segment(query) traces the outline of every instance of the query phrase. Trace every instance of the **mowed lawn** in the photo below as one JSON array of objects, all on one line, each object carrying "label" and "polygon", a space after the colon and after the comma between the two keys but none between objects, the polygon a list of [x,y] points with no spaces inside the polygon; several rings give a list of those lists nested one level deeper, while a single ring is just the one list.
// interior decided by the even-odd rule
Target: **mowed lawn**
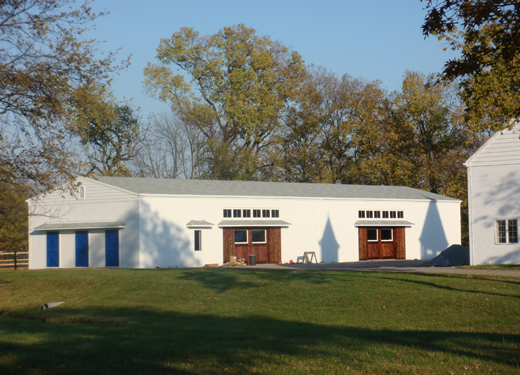
[{"label": "mowed lawn", "polygon": [[[519,278],[394,273],[306,271],[236,269],[157,270],[78,270],[0,271],[0,374],[248,374],[253,373],[276,374],[443,374],[520,373],[520,282]],[[62,300],[66,302],[57,308],[41,311],[43,303]]]}]

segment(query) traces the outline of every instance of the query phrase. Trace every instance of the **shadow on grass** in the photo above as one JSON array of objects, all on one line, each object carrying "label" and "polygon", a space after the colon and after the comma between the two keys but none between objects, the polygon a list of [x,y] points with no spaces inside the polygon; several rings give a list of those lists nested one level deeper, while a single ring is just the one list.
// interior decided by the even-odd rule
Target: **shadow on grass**
[{"label": "shadow on grass", "polygon": [[498,365],[513,372],[520,366],[520,336],[511,334],[402,330],[381,330],[290,322],[254,316],[243,318],[225,318],[208,315],[190,315],[168,312],[161,313],[144,309],[119,309],[115,312],[101,309],[91,309],[90,313],[100,316],[133,316],[134,324],[123,325],[107,324],[68,324],[50,323],[49,319],[75,315],[79,311],[60,308],[53,312],[41,312],[32,317],[46,318],[47,322],[26,319],[0,318],[0,374],[29,374],[43,372],[66,374],[165,374],[169,373],[196,374],[251,373],[259,369],[265,372],[289,372],[312,373],[329,372],[342,373],[348,368],[362,372],[381,373],[389,369],[398,373],[417,365],[428,373],[447,372],[442,362],[486,362],[490,366]]},{"label": "shadow on grass", "polygon": [[[280,270],[243,269],[237,268],[213,269],[183,270],[183,274],[179,278],[199,283],[206,288],[223,292],[234,289],[255,289],[263,286],[262,281],[277,282],[284,283],[288,281],[300,281],[311,284],[327,284],[337,278],[345,279],[345,274],[329,273],[306,271],[307,272]],[[242,275],[247,275],[247,278],[242,278]],[[251,275],[253,275],[253,281],[251,281]]]},{"label": "shadow on grass", "polygon": [[[498,296],[513,298],[520,298],[520,295],[504,294],[503,293],[489,292],[481,289],[475,290],[460,288],[444,285],[429,281],[417,280],[417,278],[431,279],[440,278],[444,279],[444,282],[449,282],[450,279],[454,279],[477,280],[485,282],[498,283],[509,283],[515,285],[520,285],[520,282],[510,281],[512,280],[481,278],[470,278],[466,275],[462,275],[452,274],[448,275],[442,274],[414,274],[414,279],[409,278],[387,277],[382,276],[382,279],[393,281],[399,281],[407,283],[417,284],[440,289],[457,292],[471,293],[483,295]],[[363,275],[357,275],[357,277],[363,277]]]}]

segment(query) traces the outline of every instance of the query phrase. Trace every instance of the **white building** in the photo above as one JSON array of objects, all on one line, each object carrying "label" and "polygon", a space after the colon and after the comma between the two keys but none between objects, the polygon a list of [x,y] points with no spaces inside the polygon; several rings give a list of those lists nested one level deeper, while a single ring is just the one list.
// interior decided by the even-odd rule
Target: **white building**
[{"label": "white building", "polygon": [[520,244],[518,240],[518,222],[520,214],[520,128],[517,124],[512,130],[505,130],[497,133],[492,137],[470,158],[465,163],[468,173],[469,240],[470,244],[470,265],[487,264],[520,263]]},{"label": "white building", "polygon": [[460,244],[460,200],[405,187],[227,181],[177,180],[135,178],[99,177],[99,179],[79,178],[77,197],[56,192],[30,204],[34,213],[60,212],[55,217],[32,215],[29,221],[29,267],[33,269],[51,267],[98,267],[115,266],[132,268],[193,267],[228,261],[231,255],[248,260],[250,254],[257,255],[257,263],[275,263],[301,260],[304,252],[315,251],[319,262],[343,262],[364,259],[431,259],[452,244]]}]

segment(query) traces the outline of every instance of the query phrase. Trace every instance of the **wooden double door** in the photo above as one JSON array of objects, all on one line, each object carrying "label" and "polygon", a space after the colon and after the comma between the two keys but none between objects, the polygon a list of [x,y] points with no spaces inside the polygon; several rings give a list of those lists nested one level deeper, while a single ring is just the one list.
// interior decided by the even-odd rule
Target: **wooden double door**
[{"label": "wooden double door", "polygon": [[406,259],[405,238],[405,227],[365,227],[358,229],[359,235],[359,260],[382,259]]},{"label": "wooden double door", "polygon": [[[281,228],[276,228],[224,228],[223,231],[224,262],[229,262],[232,255],[236,256],[237,259],[245,259],[246,263],[249,263],[249,255],[253,254],[256,255],[256,263],[277,263],[281,261]],[[264,238],[262,239],[262,230]]]}]

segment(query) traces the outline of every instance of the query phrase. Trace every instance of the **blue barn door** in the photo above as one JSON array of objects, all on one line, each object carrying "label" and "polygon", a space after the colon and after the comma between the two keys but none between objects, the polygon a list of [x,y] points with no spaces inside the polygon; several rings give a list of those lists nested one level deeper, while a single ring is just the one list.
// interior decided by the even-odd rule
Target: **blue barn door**
[{"label": "blue barn door", "polygon": [[119,239],[118,230],[105,230],[106,236],[106,266],[109,267],[119,267]]},{"label": "blue barn door", "polygon": [[59,232],[47,232],[47,267],[59,267]]},{"label": "blue barn door", "polygon": [[88,267],[88,258],[89,254],[88,253],[89,249],[88,238],[88,231],[76,231],[76,267]]}]

